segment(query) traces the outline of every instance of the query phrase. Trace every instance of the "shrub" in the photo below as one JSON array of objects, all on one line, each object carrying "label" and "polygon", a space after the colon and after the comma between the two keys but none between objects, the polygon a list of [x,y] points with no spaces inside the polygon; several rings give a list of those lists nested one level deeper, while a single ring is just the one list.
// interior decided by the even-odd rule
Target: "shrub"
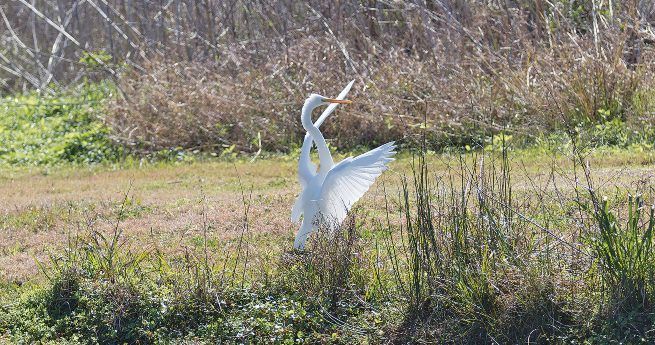
[{"label": "shrub", "polygon": [[78,90],[62,92],[54,96],[45,96],[34,93],[4,98],[0,102],[0,163],[23,165],[55,164],[63,162],[80,163],[95,163],[117,160],[120,156],[121,149],[114,144],[110,138],[110,130],[102,122],[102,105],[111,94],[112,87],[107,82],[95,85],[86,85]]},{"label": "shrub", "polygon": [[[349,96],[356,103],[341,107],[321,128],[334,147],[346,150],[362,147],[372,147],[395,139],[407,147],[419,147],[425,136],[428,149],[481,147],[489,137],[502,132],[515,136],[517,142],[529,143],[550,132],[576,133],[597,126],[613,126],[620,122],[638,129],[640,123],[652,123],[653,104],[648,96],[652,86],[652,70],[638,65],[632,69],[620,56],[594,53],[592,41],[585,37],[579,43],[561,42],[556,51],[538,44],[526,43],[527,55],[523,58],[507,56],[513,62],[498,61],[498,53],[462,52],[464,61],[454,66],[444,64],[440,59],[424,59],[399,50],[391,49],[360,61],[365,68]],[[283,56],[271,55],[269,64],[245,64],[237,70],[206,62],[173,62],[166,60],[154,60],[144,66],[146,72],[128,69],[118,80],[125,97],[113,100],[109,107],[108,121],[120,143],[139,153],[151,153],[176,148],[207,151],[219,154],[226,150],[239,152],[272,151],[290,152],[300,143],[304,132],[299,119],[303,99],[311,92],[334,96],[352,77],[348,71],[332,68],[342,57],[331,48],[319,44],[324,38],[297,40]],[[620,49],[627,34],[617,29],[607,29],[602,51]],[[601,141],[606,145],[624,145],[624,139]]]}]

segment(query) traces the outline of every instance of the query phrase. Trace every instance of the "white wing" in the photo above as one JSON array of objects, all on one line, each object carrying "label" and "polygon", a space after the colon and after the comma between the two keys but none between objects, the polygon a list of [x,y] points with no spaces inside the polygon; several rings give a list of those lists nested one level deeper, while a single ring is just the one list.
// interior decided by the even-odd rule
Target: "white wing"
[{"label": "white wing", "polygon": [[313,144],[311,137],[305,137],[298,164],[298,178],[302,189],[306,188],[310,180],[316,175],[317,167],[311,160],[309,151],[311,150],[312,142]]},{"label": "white wing", "polygon": [[329,221],[333,220],[340,224],[345,218],[347,213],[355,202],[361,198],[374,182],[381,173],[387,169],[387,164],[395,159],[391,158],[395,153],[395,146],[393,141],[354,158],[352,157],[347,158],[335,165],[328,173],[323,184],[319,206],[322,213]]}]

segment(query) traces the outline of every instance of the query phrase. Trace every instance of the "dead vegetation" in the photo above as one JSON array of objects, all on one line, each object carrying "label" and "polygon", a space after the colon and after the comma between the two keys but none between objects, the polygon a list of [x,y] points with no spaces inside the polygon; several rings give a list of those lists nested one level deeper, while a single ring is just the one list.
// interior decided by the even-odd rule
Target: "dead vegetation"
[{"label": "dead vegetation", "polygon": [[[568,131],[618,119],[640,129],[651,126],[653,111],[652,74],[655,8],[648,2],[561,1],[489,2],[455,0],[415,2],[368,1],[356,3],[306,2],[229,2],[177,0],[165,3],[121,1],[74,4],[70,6],[48,7],[48,1],[37,1],[34,7],[53,17],[72,18],[65,28],[81,45],[77,46],[19,1],[3,7],[5,12],[14,14],[5,24],[15,29],[1,37],[9,43],[4,50],[13,72],[25,70],[35,61],[27,56],[37,48],[26,49],[19,44],[36,32],[34,46],[58,38],[63,41],[54,51],[71,59],[54,58],[51,70],[39,74],[65,85],[73,80],[111,77],[119,87],[119,95],[108,108],[105,120],[113,130],[113,139],[140,154],[172,149],[197,150],[218,153],[229,151],[290,151],[303,133],[296,114],[302,99],[310,92],[336,94],[351,78],[358,81],[351,95],[357,103],[327,122],[324,130],[335,146],[346,149],[374,145],[394,139],[413,147],[422,128],[427,126],[432,148],[476,146],[498,131],[521,135],[524,141],[535,141],[535,132]],[[29,88],[35,79],[17,72],[5,78],[6,89]],[[13,21],[31,17],[32,28]],[[100,20],[106,27],[94,25]]]}]

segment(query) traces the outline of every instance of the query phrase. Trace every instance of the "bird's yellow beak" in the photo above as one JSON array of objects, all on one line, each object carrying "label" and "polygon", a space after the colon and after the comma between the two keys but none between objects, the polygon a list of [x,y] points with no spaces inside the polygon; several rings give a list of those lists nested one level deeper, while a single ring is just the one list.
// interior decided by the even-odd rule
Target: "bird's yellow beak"
[{"label": "bird's yellow beak", "polygon": [[350,100],[341,100],[329,98],[324,98],[323,101],[326,102],[330,103],[345,104],[349,104],[354,103]]}]

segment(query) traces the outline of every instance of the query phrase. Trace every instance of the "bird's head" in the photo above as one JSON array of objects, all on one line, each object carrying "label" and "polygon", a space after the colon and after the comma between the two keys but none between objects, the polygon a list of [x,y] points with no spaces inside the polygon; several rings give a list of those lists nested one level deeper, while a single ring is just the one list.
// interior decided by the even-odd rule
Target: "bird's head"
[{"label": "bird's head", "polygon": [[353,102],[349,100],[340,100],[326,97],[316,94],[312,94],[306,99],[305,103],[305,107],[311,108],[312,109],[322,105],[331,104],[329,103],[345,104],[349,104]]}]

